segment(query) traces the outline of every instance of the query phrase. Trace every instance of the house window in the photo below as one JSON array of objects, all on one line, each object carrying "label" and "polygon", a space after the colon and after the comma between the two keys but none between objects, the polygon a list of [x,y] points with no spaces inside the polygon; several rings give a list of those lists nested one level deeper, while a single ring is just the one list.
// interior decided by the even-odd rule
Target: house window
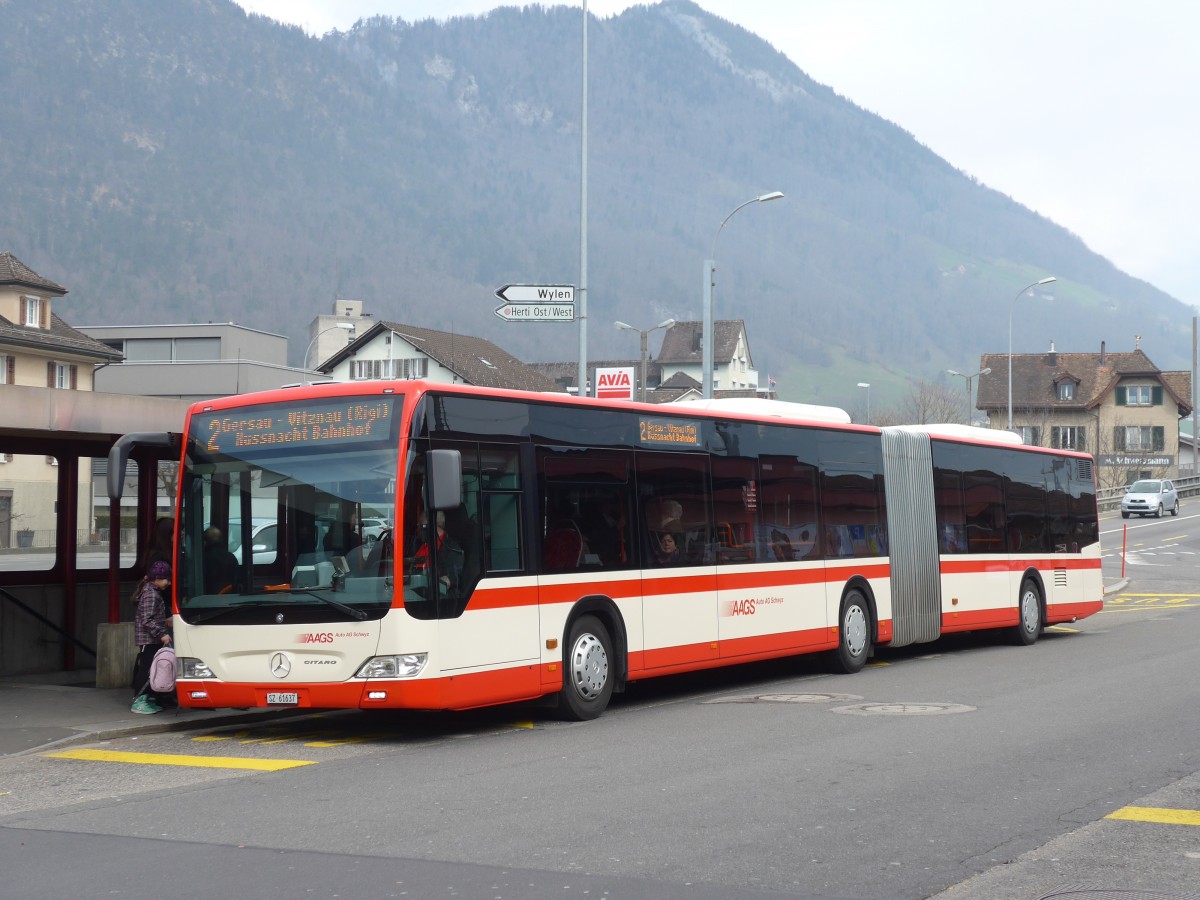
[{"label": "house window", "polygon": [[1070,401],[1075,399],[1075,383],[1071,381],[1063,381],[1058,384],[1057,389],[1057,398],[1061,401]]},{"label": "house window", "polygon": [[21,299],[21,304],[24,311],[23,320],[23,324],[27,327],[31,327],[38,328],[42,327],[42,298],[31,295],[23,295]]},{"label": "house window", "polygon": [[1060,449],[1082,451],[1086,450],[1086,428],[1079,426],[1052,426],[1051,446],[1055,449]]},{"label": "house window", "polygon": [[1037,426],[1014,426],[1014,431],[1021,436],[1023,442],[1028,445],[1033,446],[1039,446],[1040,438],[1040,428]]},{"label": "house window", "polygon": [[1165,430],[1163,426],[1117,426],[1114,431],[1114,446],[1116,450],[1147,452],[1162,451],[1165,447]]},{"label": "house window", "polygon": [[48,361],[47,366],[47,387],[58,389],[66,389],[71,390],[76,389],[77,371],[77,366]]},{"label": "house window", "polygon": [[428,369],[428,359],[424,357],[417,358],[397,359],[353,360],[351,367],[351,380],[374,380],[391,378],[395,379],[408,380],[426,377]]},{"label": "house window", "polygon": [[10,356],[0,354],[0,384],[6,384],[15,383],[14,378],[14,358]]},{"label": "house window", "polygon": [[[1131,406],[1147,406],[1158,405],[1162,403],[1161,387],[1146,385],[1139,386],[1124,386],[1124,405]],[[1118,405],[1120,405],[1120,390],[1118,390]]]}]

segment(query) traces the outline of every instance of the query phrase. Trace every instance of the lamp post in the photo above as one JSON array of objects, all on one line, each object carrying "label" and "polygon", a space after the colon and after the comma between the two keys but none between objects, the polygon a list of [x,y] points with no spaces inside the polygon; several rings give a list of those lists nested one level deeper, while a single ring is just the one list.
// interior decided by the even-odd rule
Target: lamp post
[{"label": "lamp post", "polygon": [[1025,293],[1033,288],[1057,281],[1055,276],[1049,276],[1026,286],[1016,295],[1010,309],[1009,333],[1007,391],[1008,395],[1007,424],[1007,430],[1012,431],[1013,425],[1012,367],[1013,362],[1012,339],[1012,322],[1016,303]]},{"label": "lamp post", "polygon": [[645,403],[647,399],[647,375],[648,353],[648,335],[652,331],[673,326],[675,322],[674,318],[669,318],[649,329],[641,330],[621,321],[613,322],[618,329],[637,332],[640,337],[640,380],[639,399]]},{"label": "lamp post", "polygon": [[721,221],[714,238],[711,256],[704,263],[702,342],[703,397],[710,400],[713,395],[713,361],[715,336],[713,326],[713,293],[715,285],[716,253],[716,244],[722,229],[732,216],[745,207],[753,203],[760,203],[783,198],[784,194],[778,191],[773,191],[753,198],[740,204]]},{"label": "lamp post", "polygon": [[865,383],[861,382],[857,384],[858,388],[866,389],[866,424],[870,424],[871,419],[870,412],[870,383]]},{"label": "lamp post", "polygon": [[[353,333],[355,327],[353,323],[349,322],[339,322],[334,325],[319,331],[310,341],[306,349],[303,362],[305,373],[309,372],[308,363],[309,355],[313,347],[322,335],[331,331],[338,330],[344,330]],[[306,376],[305,384],[309,384],[312,382]]]},{"label": "lamp post", "polygon": [[974,378],[988,374],[993,370],[989,367],[970,375],[953,370],[946,370],[947,374],[964,378],[966,383],[967,401],[967,425],[971,425],[971,414],[973,394],[972,393],[972,382]]}]

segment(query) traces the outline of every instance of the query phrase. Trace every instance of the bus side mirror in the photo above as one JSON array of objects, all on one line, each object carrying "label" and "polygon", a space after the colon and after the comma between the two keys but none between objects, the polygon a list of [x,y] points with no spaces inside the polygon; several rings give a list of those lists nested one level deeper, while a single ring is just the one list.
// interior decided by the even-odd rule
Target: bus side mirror
[{"label": "bus side mirror", "polygon": [[110,500],[121,500],[128,460],[135,449],[142,446],[165,447],[172,447],[172,433],[164,433],[136,432],[124,435],[115,442],[108,453],[107,478],[107,490]]},{"label": "bus side mirror", "polygon": [[433,449],[426,454],[429,501],[430,507],[435,510],[452,509],[462,505],[462,464],[460,451],[456,449]]}]

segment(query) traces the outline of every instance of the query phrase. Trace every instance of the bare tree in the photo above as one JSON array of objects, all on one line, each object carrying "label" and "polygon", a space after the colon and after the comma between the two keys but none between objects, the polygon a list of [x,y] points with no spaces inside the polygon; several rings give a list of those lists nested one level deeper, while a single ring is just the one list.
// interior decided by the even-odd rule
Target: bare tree
[{"label": "bare tree", "polygon": [[912,385],[901,407],[901,415],[907,424],[966,424],[966,413],[962,394],[951,385],[921,380]]}]

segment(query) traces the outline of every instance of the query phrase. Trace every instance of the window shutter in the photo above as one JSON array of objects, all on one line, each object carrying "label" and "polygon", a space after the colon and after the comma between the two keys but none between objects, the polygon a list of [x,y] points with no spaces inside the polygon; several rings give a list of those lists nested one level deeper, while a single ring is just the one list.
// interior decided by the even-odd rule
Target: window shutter
[{"label": "window shutter", "polygon": [[1152,389],[1152,405],[1157,406],[1163,405],[1163,386],[1154,386]]},{"label": "window shutter", "polygon": [[1161,451],[1165,449],[1165,430],[1163,426],[1152,426],[1152,451]]},{"label": "window shutter", "polygon": [[19,299],[19,316],[17,324],[25,326],[26,322],[27,308],[27,299],[25,295],[21,295]]},{"label": "window shutter", "polygon": [[50,317],[49,298],[43,298],[40,308],[41,329],[49,330],[50,326]]},{"label": "window shutter", "polygon": [[1120,426],[1115,426],[1113,433],[1113,449],[1122,451],[1126,449],[1125,444],[1125,432],[1124,428]]},{"label": "window shutter", "polygon": [[6,357],[6,383],[11,384],[15,384],[15,357],[11,355]]},{"label": "window shutter", "polygon": [[69,368],[69,374],[70,378],[69,385],[71,390],[77,390],[77,380],[78,366],[73,364]]},{"label": "window shutter", "polygon": [[1117,406],[1126,406],[1126,387],[1118,386],[1115,390],[1115,402]]},{"label": "window shutter", "polygon": [[52,360],[47,363],[47,387],[52,388],[56,387],[56,365]]}]

